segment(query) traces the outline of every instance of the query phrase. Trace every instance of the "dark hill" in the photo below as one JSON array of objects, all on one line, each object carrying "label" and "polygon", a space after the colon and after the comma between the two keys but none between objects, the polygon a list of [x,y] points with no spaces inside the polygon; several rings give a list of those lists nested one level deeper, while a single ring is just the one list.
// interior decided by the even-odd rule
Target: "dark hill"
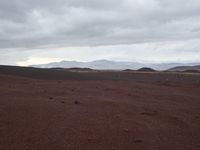
[{"label": "dark hill", "polygon": [[73,68],[67,68],[67,70],[72,71],[96,71],[90,68],[83,68],[75,67]]},{"label": "dark hill", "polygon": [[96,77],[91,77],[91,75],[89,74],[85,74],[78,72],[73,72],[67,69],[59,68],[45,69],[29,67],[24,67],[12,66],[8,66],[0,65],[0,74],[10,75],[14,75],[19,76],[32,78],[39,79],[56,80],[61,80],[66,79],[73,80],[79,80],[79,79],[83,80],[92,79]]},{"label": "dark hill", "polygon": [[131,69],[126,69],[122,71],[128,71],[126,72],[131,71],[135,71]]},{"label": "dark hill", "polygon": [[151,68],[145,67],[144,67],[139,69],[136,71],[149,72],[154,72],[157,71]]}]

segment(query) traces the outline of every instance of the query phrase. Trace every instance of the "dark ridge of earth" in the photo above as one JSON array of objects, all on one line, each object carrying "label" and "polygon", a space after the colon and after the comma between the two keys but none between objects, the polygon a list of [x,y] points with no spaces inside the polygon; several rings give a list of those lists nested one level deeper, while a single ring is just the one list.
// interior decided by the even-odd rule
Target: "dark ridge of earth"
[{"label": "dark ridge of earth", "polygon": [[167,82],[191,84],[200,84],[200,75],[199,73],[175,72],[154,72],[149,71],[145,72],[141,71],[115,71],[91,70],[91,72],[88,68],[87,71],[82,71],[83,69],[78,70],[76,69],[64,69],[60,68],[54,69],[56,68],[50,69],[43,69],[28,67],[5,66],[4,66],[0,66],[0,74],[11,75],[23,77],[27,77],[35,79],[50,80],[129,80],[145,82]]},{"label": "dark ridge of earth", "polygon": [[139,69],[137,70],[139,71],[150,72],[154,72],[157,71],[151,68],[145,67],[144,67]]}]

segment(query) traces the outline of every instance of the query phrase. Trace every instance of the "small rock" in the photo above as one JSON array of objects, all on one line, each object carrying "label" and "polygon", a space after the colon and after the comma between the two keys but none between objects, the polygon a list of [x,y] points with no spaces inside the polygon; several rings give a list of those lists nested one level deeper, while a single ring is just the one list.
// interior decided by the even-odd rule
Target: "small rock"
[{"label": "small rock", "polygon": [[91,142],[93,142],[97,139],[95,138],[90,137],[86,139],[88,140],[86,141]]},{"label": "small rock", "polygon": [[80,104],[80,102],[78,101],[74,101],[74,104]]},{"label": "small rock", "polygon": [[61,103],[66,103],[63,101],[61,101]]},{"label": "small rock", "polygon": [[116,115],[116,118],[119,118],[120,116],[121,115]]},{"label": "small rock", "polygon": [[49,97],[50,100],[54,99],[52,98],[54,97]]},{"label": "small rock", "polygon": [[130,97],[133,95],[129,94],[127,95]]},{"label": "small rock", "polygon": [[141,143],[143,141],[140,139],[138,139],[133,142],[137,143]]},{"label": "small rock", "polygon": [[124,131],[124,132],[128,133],[129,131],[130,130],[125,128]]},{"label": "small rock", "polygon": [[30,143],[32,141],[30,140],[32,139],[29,138],[25,139],[26,144],[27,143]]}]

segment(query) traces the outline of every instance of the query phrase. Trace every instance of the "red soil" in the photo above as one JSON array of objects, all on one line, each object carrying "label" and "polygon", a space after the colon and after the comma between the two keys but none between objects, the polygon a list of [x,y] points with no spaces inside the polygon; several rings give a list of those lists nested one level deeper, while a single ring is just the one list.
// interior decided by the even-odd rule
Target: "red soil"
[{"label": "red soil", "polygon": [[131,80],[87,80],[83,81],[79,80],[40,80],[4,75],[0,75],[0,150],[200,150],[200,90],[199,85],[193,85],[177,83],[147,82],[142,82]]}]

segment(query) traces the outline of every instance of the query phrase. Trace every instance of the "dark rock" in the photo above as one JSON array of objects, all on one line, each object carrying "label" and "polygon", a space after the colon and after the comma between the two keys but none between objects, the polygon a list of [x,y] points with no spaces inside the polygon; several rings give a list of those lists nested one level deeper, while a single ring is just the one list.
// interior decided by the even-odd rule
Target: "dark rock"
[{"label": "dark rock", "polygon": [[78,101],[74,101],[74,104],[80,104],[80,102]]},{"label": "dark rock", "polygon": [[129,131],[130,130],[126,128],[125,127],[124,132],[128,133]]},{"label": "dark rock", "polygon": [[143,141],[140,139],[138,139],[133,142],[137,143],[141,143]]}]

